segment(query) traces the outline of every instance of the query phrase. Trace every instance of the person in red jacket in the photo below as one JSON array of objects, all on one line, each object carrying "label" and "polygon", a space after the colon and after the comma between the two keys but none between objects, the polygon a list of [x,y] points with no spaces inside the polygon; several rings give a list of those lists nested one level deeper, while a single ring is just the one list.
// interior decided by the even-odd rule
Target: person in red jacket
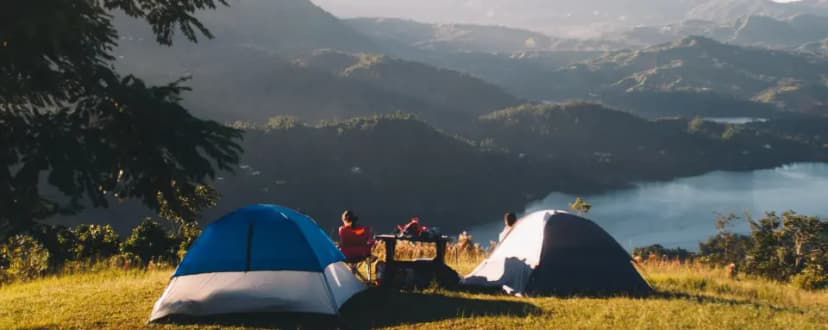
[{"label": "person in red jacket", "polygon": [[341,218],[343,225],[339,227],[340,249],[343,253],[348,261],[360,261],[371,256],[371,250],[373,243],[373,234],[370,227],[364,226],[357,223],[359,219],[354,212],[350,210],[346,210],[342,214]]}]

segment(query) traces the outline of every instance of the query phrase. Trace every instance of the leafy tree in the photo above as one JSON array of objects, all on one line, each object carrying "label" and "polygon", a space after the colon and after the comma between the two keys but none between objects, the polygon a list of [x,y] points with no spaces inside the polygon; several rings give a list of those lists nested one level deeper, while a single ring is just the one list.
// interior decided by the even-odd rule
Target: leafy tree
[{"label": "leafy tree", "polygon": [[823,228],[825,225],[818,217],[801,215],[791,211],[783,214],[782,219],[782,224],[784,232],[785,240],[791,244],[791,252],[794,258],[794,263],[793,268],[797,272],[804,268],[811,254],[825,251],[826,238]]},{"label": "leafy tree", "polygon": [[792,211],[787,211],[780,216],[772,212],[767,213],[763,218],[756,220],[750,219],[752,244],[748,252],[746,268],[751,273],[782,281],[788,281],[792,276],[803,273],[806,269],[810,272],[818,272],[828,264],[828,221],[813,217],[796,214]]},{"label": "leafy tree", "polygon": [[187,222],[189,223],[184,223],[179,226],[173,238],[177,243],[178,248],[176,254],[179,260],[182,259],[192,244],[198,237],[201,234],[202,230],[197,223],[193,222]]},{"label": "leafy tree", "polygon": [[786,280],[791,274],[785,270],[784,266],[786,257],[785,251],[781,249],[782,243],[777,232],[781,225],[781,219],[773,212],[767,212],[763,218],[756,220],[748,218],[751,228],[751,236],[753,243],[751,248],[748,252],[746,270],[750,273],[757,274],[778,280]]},{"label": "leafy tree", "polygon": [[[147,22],[161,44],[170,45],[177,30],[194,43],[200,35],[212,37],[209,31],[193,16],[196,11],[215,8],[217,3],[226,5],[225,0],[29,0],[25,1],[6,1],[0,11],[0,151],[0,240],[31,227],[36,221],[57,214],[76,212],[86,207],[106,207],[114,199],[139,198],[147,207],[158,210],[163,208],[184,218],[192,218],[186,201],[198,198],[197,190],[215,175],[216,170],[228,170],[239,161],[241,132],[214,122],[196,118],[180,105],[180,94],[187,90],[180,80],[161,86],[149,86],[133,75],[122,76],[114,71],[112,51],[119,36],[113,25],[111,12],[118,11]],[[41,191],[45,182],[64,194],[64,198],[47,198]]]},{"label": "leafy tree", "polygon": [[752,246],[752,242],[750,236],[728,232],[724,232],[711,237],[705,241],[699,243],[699,254],[704,257],[706,261],[716,264],[723,265],[733,263],[739,265],[744,264],[748,249]]},{"label": "leafy tree", "polygon": [[122,245],[121,250],[126,253],[137,255],[145,265],[154,259],[159,258],[166,260],[171,260],[175,253],[176,242],[170,237],[165,229],[157,222],[149,218],[145,218],[140,224],[133,229],[130,236],[125,239]]},{"label": "leafy tree", "polygon": [[688,131],[692,133],[695,133],[701,131],[705,122],[704,119],[698,116],[695,116],[688,124]]},{"label": "leafy tree", "polygon": [[75,239],[75,245],[72,250],[75,260],[98,260],[107,258],[117,253],[120,241],[119,236],[110,225],[79,225],[71,229]]},{"label": "leafy tree", "polygon": [[584,215],[590,211],[592,207],[592,205],[587,202],[582,198],[577,196],[576,200],[569,204],[570,209],[571,209],[577,212],[582,215]]},{"label": "leafy tree", "polygon": [[814,289],[828,286],[828,275],[825,271],[828,267],[828,221],[812,216],[806,216],[789,210],[780,216],[773,212],[769,212],[759,219],[753,219],[749,214],[745,215],[752,231],[749,236],[732,233],[725,228],[737,217],[731,214],[717,216],[716,226],[719,233],[700,244],[700,255],[704,260],[720,264],[734,263],[743,267],[747,273],[779,281],[789,281],[795,285],[807,289]]},{"label": "leafy tree", "polygon": [[727,214],[719,214],[716,218],[716,223],[717,235],[711,237],[699,244],[699,253],[709,262],[722,265],[733,263],[739,265],[744,265],[747,250],[751,245],[751,240],[749,236],[734,233],[727,229],[734,220],[741,219],[731,212]]},{"label": "leafy tree", "polygon": [[49,252],[42,244],[32,237],[27,235],[16,235],[9,238],[7,242],[0,246],[0,273],[0,282],[12,280],[27,280],[35,278],[44,274],[49,268],[49,262],[50,256]]},{"label": "leafy tree", "polygon": [[54,270],[59,269],[66,261],[75,259],[74,250],[77,244],[75,236],[71,229],[60,225],[55,226],[42,224],[37,224],[28,233],[48,250],[50,254],[50,267]]}]

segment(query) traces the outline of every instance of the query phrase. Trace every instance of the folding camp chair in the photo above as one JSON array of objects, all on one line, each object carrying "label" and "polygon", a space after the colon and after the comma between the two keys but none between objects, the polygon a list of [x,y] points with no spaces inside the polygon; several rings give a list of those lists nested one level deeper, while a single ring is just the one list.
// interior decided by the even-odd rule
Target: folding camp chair
[{"label": "folding camp chair", "polygon": [[[369,283],[372,281],[371,274],[371,264],[377,259],[372,254],[372,249],[376,241],[374,239],[372,229],[366,226],[346,227],[342,226],[339,231],[340,239],[339,249],[342,251],[346,258],[345,262],[354,274],[363,281]],[[365,263],[367,278],[358,271],[360,263]]]}]

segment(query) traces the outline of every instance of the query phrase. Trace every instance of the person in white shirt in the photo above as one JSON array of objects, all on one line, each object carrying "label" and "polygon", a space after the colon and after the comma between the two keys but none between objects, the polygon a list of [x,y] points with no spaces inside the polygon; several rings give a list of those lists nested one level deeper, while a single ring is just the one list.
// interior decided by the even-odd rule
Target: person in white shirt
[{"label": "person in white shirt", "polygon": [[511,212],[509,212],[504,215],[504,222],[505,226],[501,233],[500,232],[498,242],[502,242],[504,239],[512,229],[517,220],[515,213]]}]

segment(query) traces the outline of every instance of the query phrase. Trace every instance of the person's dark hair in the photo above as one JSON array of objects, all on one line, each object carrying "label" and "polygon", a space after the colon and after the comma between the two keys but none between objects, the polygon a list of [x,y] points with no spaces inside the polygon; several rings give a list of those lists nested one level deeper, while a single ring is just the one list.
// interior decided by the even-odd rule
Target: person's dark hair
[{"label": "person's dark hair", "polygon": [[358,220],[358,218],[354,212],[350,210],[345,210],[342,214],[342,219],[346,220],[352,223],[356,223]]},{"label": "person's dark hair", "polygon": [[517,219],[516,214],[512,212],[509,212],[504,215],[505,224],[506,223],[509,227],[513,226],[516,223]]}]

